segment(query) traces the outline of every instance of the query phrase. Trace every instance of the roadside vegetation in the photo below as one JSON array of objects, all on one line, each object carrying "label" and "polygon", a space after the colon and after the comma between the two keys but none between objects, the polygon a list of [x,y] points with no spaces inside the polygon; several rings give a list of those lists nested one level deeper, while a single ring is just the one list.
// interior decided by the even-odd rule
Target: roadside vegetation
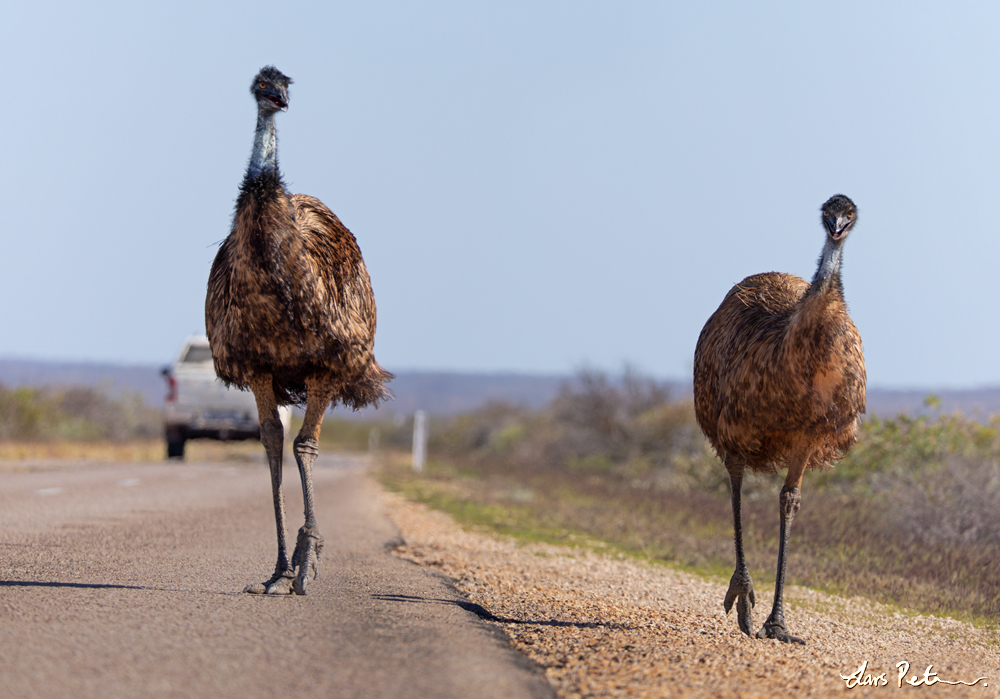
[{"label": "roadside vegetation", "polygon": [[139,459],[162,458],[162,415],[159,410],[146,405],[139,395],[114,396],[98,388],[76,386],[63,389],[22,387],[10,388],[0,385],[0,459],[49,458],[76,458]]},{"label": "roadside vegetation", "polygon": [[[431,426],[430,460],[423,474],[415,475],[401,449],[387,452],[378,473],[385,485],[455,515],[462,523],[528,539],[598,546],[728,579],[734,566],[728,475],[698,429],[690,400],[674,400],[665,386],[629,373],[617,380],[596,372],[581,372],[544,411],[531,411],[501,403]],[[923,612],[995,625],[1000,611],[1000,417],[986,422],[941,414],[921,418],[865,419],[860,442],[833,468],[807,474],[790,547],[789,582],[850,596],[859,595]],[[778,497],[783,475],[748,475],[744,482],[744,528],[748,562],[755,581],[773,584],[777,553]],[[383,445],[406,447],[412,423],[383,429]]]},{"label": "roadside vegetation", "polygon": [[[615,378],[585,371],[566,384],[553,402],[538,412],[500,403],[447,420],[431,421],[428,467],[418,476],[408,465],[413,422],[377,423],[327,416],[322,434],[323,449],[379,450],[377,475],[387,486],[453,514],[462,523],[524,538],[599,547],[729,579],[734,563],[728,476],[697,427],[690,400],[676,399],[665,386],[630,373]],[[859,595],[925,612],[996,625],[1000,611],[1000,416],[986,421],[936,414],[917,418],[865,419],[859,443],[833,468],[807,474],[790,550],[790,582],[851,596]],[[162,415],[135,395],[114,396],[99,388],[8,388],[0,385],[0,461],[33,458],[163,460]],[[777,548],[778,498],[782,475],[750,475],[744,481],[744,525],[748,560],[754,579],[763,585],[773,582]],[[227,444],[199,440],[197,460],[253,460],[262,456],[258,442]]]}]

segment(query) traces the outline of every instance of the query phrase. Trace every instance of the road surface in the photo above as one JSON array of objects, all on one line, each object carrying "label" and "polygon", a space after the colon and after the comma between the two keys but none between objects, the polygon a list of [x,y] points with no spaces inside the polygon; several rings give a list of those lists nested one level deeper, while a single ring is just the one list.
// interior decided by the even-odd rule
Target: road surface
[{"label": "road surface", "polygon": [[[263,462],[128,464],[69,462],[0,462],[0,697],[296,697],[422,697],[553,697],[539,670],[511,648],[501,633],[484,622],[444,577],[388,554],[386,546],[399,539],[359,461],[321,455],[315,470],[318,521],[326,541],[320,577],[311,583],[307,597],[266,597],[241,594],[244,585],[266,579],[273,569],[276,547],[268,471]],[[301,522],[301,492],[294,465],[284,473],[291,543]]]}]

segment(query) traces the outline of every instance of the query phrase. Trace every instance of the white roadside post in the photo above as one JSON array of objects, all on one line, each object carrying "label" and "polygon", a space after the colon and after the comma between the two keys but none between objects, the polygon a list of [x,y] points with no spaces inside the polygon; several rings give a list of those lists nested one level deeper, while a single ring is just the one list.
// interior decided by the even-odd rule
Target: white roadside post
[{"label": "white roadside post", "polygon": [[414,470],[419,473],[423,471],[426,460],[427,429],[426,411],[419,410],[415,412],[414,421],[413,443],[412,456],[412,466]]}]

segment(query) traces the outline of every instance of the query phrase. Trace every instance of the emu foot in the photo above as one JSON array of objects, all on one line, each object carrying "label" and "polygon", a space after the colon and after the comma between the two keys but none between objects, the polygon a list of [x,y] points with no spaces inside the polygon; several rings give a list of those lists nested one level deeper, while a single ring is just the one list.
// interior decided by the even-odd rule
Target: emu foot
[{"label": "emu foot", "polygon": [[752,580],[745,567],[742,571],[737,570],[732,577],[724,602],[724,608],[727,614],[731,611],[734,601],[736,602],[738,624],[742,632],[748,636],[753,636],[751,609],[756,603]]},{"label": "emu foot", "polygon": [[287,595],[292,593],[294,572],[290,570],[289,571],[277,572],[268,580],[261,583],[255,583],[248,585],[244,588],[244,593],[255,594],[282,595]]},{"label": "emu foot", "polygon": [[292,558],[292,567],[299,569],[294,581],[293,586],[295,594],[306,595],[308,581],[317,577],[319,573],[320,561],[324,540],[317,528],[303,526],[298,533],[296,545]]},{"label": "emu foot", "polygon": [[783,620],[782,616],[775,617],[773,613],[765,622],[763,626],[758,632],[756,637],[759,639],[774,639],[786,643],[791,643],[805,645],[805,640],[788,633]]}]

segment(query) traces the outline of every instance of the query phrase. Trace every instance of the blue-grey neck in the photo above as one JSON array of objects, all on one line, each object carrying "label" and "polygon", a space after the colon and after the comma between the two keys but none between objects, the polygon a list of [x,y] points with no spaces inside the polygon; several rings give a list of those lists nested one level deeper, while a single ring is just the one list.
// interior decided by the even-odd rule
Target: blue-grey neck
[{"label": "blue-grey neck", "polygon": [[277,156],[277,141],[274,117],[275,113],[259,110],[253,148],[247,174],[251,178],[257,176],[266,171],[277,173],[278,169]]},{"label": "blue-grey neck", "polygon": [[831,283],[842,292],[840,273],[841,263],[841,255],[844,238],[838,241],[827,236],[826,243],[823,249],[812,283],[810,291],[814,293],[818,293],[828,288]]}]

